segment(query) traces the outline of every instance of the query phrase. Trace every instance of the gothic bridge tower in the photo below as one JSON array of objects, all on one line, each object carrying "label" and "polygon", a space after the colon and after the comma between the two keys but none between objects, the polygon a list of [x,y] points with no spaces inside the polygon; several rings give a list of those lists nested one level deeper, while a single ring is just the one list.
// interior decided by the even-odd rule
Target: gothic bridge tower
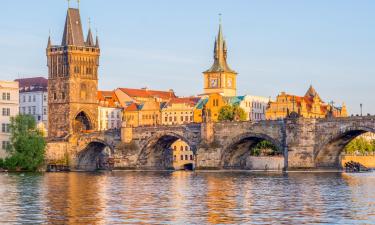
[{"label": "gothic bridge tower", "polygon": [[47,56],[48,74],[48,132],[50,138],[58,138],[67,137],[68,135],[96,129],[98,108],[97,98],[98,82],[98,71],[100,51],[98,38],[97,36],[95,44],[90,27],[85,41],[84,38],[79,9],[69,8],[67,13],[64,31],[61,45],[53,45],[49,36],[46,52]]}]

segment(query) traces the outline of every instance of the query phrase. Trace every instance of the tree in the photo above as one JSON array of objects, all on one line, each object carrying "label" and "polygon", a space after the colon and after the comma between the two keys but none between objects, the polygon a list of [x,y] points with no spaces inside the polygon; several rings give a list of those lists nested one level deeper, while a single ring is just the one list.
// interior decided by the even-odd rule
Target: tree
[{"label": "tree", "polygon": [[365,155],[371,153],[375,151],[375,148],[374,141],[371,142],[362,137],[359,137],[354,139],[345,146],[345,153],[348,154],[356,154]]},{"label": "tree", "polygon": [[263,140],[258,143],[252,148],[251,149],[251,155],[254,156],[271,156],[278,155],[282,154],[275,145],[271,142],[266,140]]},{"label": "tree", "polygon": [[11,122],[10,126],[11,134],[10,145],[7,151],[9,152],[10,156],[6,158],[4,164],[8,169],[13,170],[19,169],[29,171],[35,171],[43,164],[44,160],[46,143],[43,137],[42,131],[37,129],[35,120],[33,116],[29,115],[20,115],[11,118]]},{"label": "tree", "polygon": [[220,121],[245,121],[246,119],[246,114],[244,110],[240,107],[237,105],[231,106],[233,105],[227,105],[220,108],[218,119]]}]

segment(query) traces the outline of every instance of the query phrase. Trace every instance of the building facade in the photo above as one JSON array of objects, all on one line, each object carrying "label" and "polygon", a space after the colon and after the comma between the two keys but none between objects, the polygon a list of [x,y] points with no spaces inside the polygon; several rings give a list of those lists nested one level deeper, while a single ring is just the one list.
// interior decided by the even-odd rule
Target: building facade
[{"label": "building facade", "polygon": [[245,95],[240,103],[240,107],[246,112],[247,118],[245,119],[252,121],[258,121],[265,120],[266,118],[266,112],[269,101],[270,101],[269,98],[264,97],[260,96]]},{"label": "building facade", "polygon": [[193,152],[190,148],[185,142],[181,140],[178,140],[172,144],[171,147],[173,151],[173,166],[175,170],[190,169],[194,169],[195,165],[195,157]]},{"label": "building facade", "polygon": [[274,102],[270,101],[268,107],[266,111],[266,119],[273,120],[282,119],[288,116],[292,113],[294,113],[299,116],[307,118],[323,118],[331,116],[334,117],[348,117],[347,112],[345,104],[340,107],[336,107],[332,105],[325,103],[320,97],[314,88],[311,85],[308,90],[304,96],[299,96],[287,94],[283,92],[279,94]]},{"label": "building facade", "polygon": [[222,27],[220,23],[218,35],[215,41],[214,50],[214,62],[210,69],[203,72],[204,78],[204,94],[220,93],[224,96],[236,96],[236,84],[237,73],[228,66],[227,61],[227,46],[223,36]]},{"label": "building facade", "polygon": [[162,119],[161,124],[164,125],[173,125],[182,124],[193,123],[194,121],[194,110],[195,106],[199,100],[199,98],[193,97],[189,97],[185,98],[174,98],[167,102],[162,105],[161,110],[161,117]]},{"label": "building facade", "polygon": [[43,130],[45,134],[47,134],[48,120],[48,92],[47,88],[48,84],[48,80],[43,77],[35,77],[31,78],[25,78],[16,80],[19,84],[19,110],[20,114],[26,114],[34,116],[36,122],[39,129]]},{"label": "building facade", "polygon": [[68,8],[62,41],[61,45],[52,45],[50,37],[46,51],[47,55],[48,75],[48,133],[50,138],[58,138],[65,137],[70,134],[98,129],[97,128],[98,108],[97,94],[98,88],[98,72],[100,51],[98,38],[97,36],[95,44],[94,42],[91,30],[89,28],[86,40],[84,39],[79,9]]},{"label": "building facade", "polygon": [[123,108],[122,108],[114,91],[98,91],[98,103],[99,101],[98,110],[98,130],[100,131],[114,129],[120,129],[122,125],[122,121],[123,113],[122,115]]},{"label": "building facade", "polygon": [[1,146],[0,151],[0,158],[6,158],[7,154],[6,150],[10,143],[10,129],[11,117],[17,116],[19,112],[19,86],[18,82],[14,81],[0,81],[0,110],[1,108],[0,121],[1,126],[0,135],[0,142]]}]

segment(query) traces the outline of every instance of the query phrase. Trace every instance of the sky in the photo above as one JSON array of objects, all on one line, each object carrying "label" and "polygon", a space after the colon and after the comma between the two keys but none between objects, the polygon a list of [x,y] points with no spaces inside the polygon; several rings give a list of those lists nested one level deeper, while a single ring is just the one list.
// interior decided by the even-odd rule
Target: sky
[{"label": "sky", "polygon": [[[91,18],[91,28],[99,35],[101,51],[99,82],[99,88],[103,90],[112,90],[118,87],[165,89],[173,89],[180,97],[203,93],[203,77],[202,72],[212,66],[214,40],[218,30],[219,22],[218,13],[222,13],[222,26],[228,49],[228,65],[238,72],[237,87],[239,95],[246,94],[263,96],[275,98],[282,91],[303,96],[311,83],[326,102],[334,101],[338,106],[345,102],[350,114],[359,114],[361,102],[365,113],[375,114],[375,1],[369,0],[308,0],[187,0],[183,1],[159,0],[115,1],[117,0],[81,0],[80,9],[85,34],[88,28],[88,18]],[[47,76],[45,49],[50,29],[53,44],[60,44],[68,5],[66,0],[2,0],[0,19],[0,80],[11,80],[22,77]],[[70,7],[77,7],[76,1],[71,0]]]}]

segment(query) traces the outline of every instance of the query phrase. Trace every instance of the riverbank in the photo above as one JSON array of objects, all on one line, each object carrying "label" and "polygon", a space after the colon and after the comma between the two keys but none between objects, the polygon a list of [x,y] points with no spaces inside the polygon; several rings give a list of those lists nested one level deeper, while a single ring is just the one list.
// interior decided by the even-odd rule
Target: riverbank
[{"label": "riverbank", "polygon": [[350,155],[346,155],[341,157],[341,164],[343,168],[345,167],[345,163],[352,161],[357,162],[364,166],[368,168],[375,169],[375,155],[364,156]]}]

